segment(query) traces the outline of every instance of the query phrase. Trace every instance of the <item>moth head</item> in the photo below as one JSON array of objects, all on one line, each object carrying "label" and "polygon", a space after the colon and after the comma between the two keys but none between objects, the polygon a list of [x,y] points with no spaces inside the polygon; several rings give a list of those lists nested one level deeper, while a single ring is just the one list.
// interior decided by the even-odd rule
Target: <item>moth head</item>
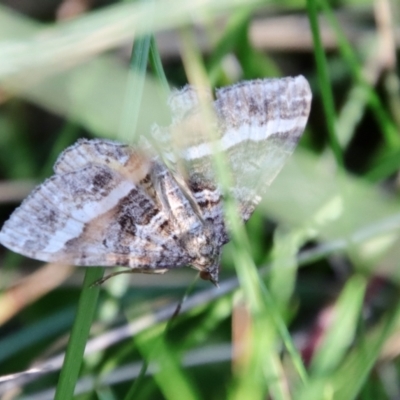
[{"label": "moth head", "polygon": [[215,236],[215,232],[212,224],[205,223],[205,224],[201,226],[201,230],[189,232],[182,236],[181,243],[191,257],[192,258],[191,265],[196,269],[200,271],[200,276],[202,279],[209,280],[216,285],[218,284],[219,264],[220,264],[221,246],[219,246]]},{"label": "moth head", "polygon": [[212,265],[206,269],[200,271],[200,278],[204,280],[210,281],[217,287],[219,287],[218,283],[219,277],[219,273],[220,267],[219,260],[217,261],[219,262]]},{"label": "moth head", "polygon": [[218,244],[215,234],[214,228],[211,223],[205,223],[204,227],[203,225],[204,234],[199,237],[198,255],[196,261],[196,266],[200,271],[200,276],[202,279],[211,281],[214,285],[218,287],[219,272],[220,268],[221,248]]}]

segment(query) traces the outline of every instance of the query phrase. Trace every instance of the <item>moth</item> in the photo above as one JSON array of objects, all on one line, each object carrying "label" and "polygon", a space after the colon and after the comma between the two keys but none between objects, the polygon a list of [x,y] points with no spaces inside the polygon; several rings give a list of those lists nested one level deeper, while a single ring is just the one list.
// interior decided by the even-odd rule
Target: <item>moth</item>
[{"label": "moth", "polygon": [[[35,189],[13,213],[0,232],[0,242],[9,249],[38,260],[67,263],[82,266],[125,266],[136,272],[159,273],[189,265],[200,272],[201,277],[217,284],[222,246],[229,241],[228,229],[224,216],[222,191],[213,167],[214,149],[223,152],[233,182],[229,192],[237,203],[239,216],[244,222],[248,220],[262,196],[295,148],[304,129],[309,115],[312,96],[308,81],[302,76],[247,81],[217,90],[215,101],[209,92],[207,96],[213,115],[213,123],[206,129],[214,129],[214,135],[206,135],[199,91],[189,85],[171,94],[169,104],[173,117],[171,125],[167,127],[155,126],[152,130],[153,143],[143,138],[140,145],[133,146],[103,139],[80,140],[62,153],[54,165],[54,175]],[[155,151],[154,142],[162,151]]]}]

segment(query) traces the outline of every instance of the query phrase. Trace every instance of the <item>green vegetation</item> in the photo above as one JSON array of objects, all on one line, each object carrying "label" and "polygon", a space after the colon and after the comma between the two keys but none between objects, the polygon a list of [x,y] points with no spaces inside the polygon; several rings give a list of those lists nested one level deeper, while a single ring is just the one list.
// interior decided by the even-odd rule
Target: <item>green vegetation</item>
[{"label": "green vegetation", "polygon": [[[169,86],[182,87],[187,81],[220,87],[245,79],[302,74],[309,80],[314,96],[309,124],[293,157],[269,189],[264,199],[247,225],[233,224],[232,242],[224,247],[220,289],[197,279],[195,270],[173,270],[162,276],[120,275],[99,286],[90,286],[105,273],[101,268],[70,268],[39,263],[0,248],[0,376],[22,372],[13,379],[0,378],[0,395],[9,392],[22,399],[203,399],[391,399],[400,397],[398,352],[400,298],[397,291],[400,268],[400,200],[399,196],[400,142],[400,88],[395,31],[400,29],[400,7],[396,2],[336,1],[334,7],[325,0],[259,2],[246,0],[146,1],[118,2],[91,9],[69,20],[37,5],[36,19],[0,6],[0,214],[1,224],[36,183],[51,175],[51,167],[61,151],[80,137],[107,137],[134,143],[140,134],[148,134],[153,121],[166,126],[170,117],[166,104]],[[230,186],[221,156],[214,161],[223,187]],[[234,218],[235,207],[228,200],[225,211]],[[40,372],[22,373],[35,365]],[[178,303],[182,302],[179,314],[173,317]]]}]

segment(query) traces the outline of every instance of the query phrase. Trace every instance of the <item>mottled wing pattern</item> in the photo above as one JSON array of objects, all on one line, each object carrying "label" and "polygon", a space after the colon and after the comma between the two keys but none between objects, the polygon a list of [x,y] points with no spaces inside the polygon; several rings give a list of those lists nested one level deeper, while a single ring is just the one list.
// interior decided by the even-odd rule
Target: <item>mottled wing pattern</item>
[{"label": "mottled wing pattern", "polygon": [[234,182],[231,192],[238,202],[242,219],[246,221],[251,215],[265,190],[275,178],[294,149],[306,125],[311,105],[311,91],[305,77],[299,76],[294,78],[268,79],[243,82],[217,91],[216,100],[213,105],[216,120],[213,125],[206,124],[202,118],[198,97],[194,88],[188,87],[176,94],[172,106],[173,111],[179,110],[178,117],[168,129],[163,129],[164,141],[170,140],[173,145],[178,142],[180,158],[184,160],[187,182],[204,214],[212,219],[222,215],[220,200],[221,196],[215,177],[211,160],[213,149],[209,141],[210,136],[205,130],[214,128],[219,139],[219,148],[226,153]]},{"label": "mottled wing pattern", "polygon": [[[55,174],[32,192],[4,225],[0,233],[0,242],[9,248],[30,257],[46,261],[55,261],[80,265],[99,265],[108,266],[123,265],[144,270],[160,270],[189,264],[191,260],[176,239],[180,233],[180,227],[170,220],[171,206],[169,197],[156,192],[151,181],[156,180],[174,186],[174,180],[155,159],[149,159],[138,150],[115,142],[99,140],[81,140],[63,153],[55,165]],[[174,194],[172,186],[170,193]]]},{"label": "mottled wing pattern", "polygon": [[222,149],[227,152],[235,182],[232,192],[234,196],[239,202],[241,214],[244,222],[250,217],[264,192],[266,188],[270,185],[294,150],[306,126],[311,105],[311,91],[307,80],[301,76],[291,78],[258,80],[245,84],[239,84],[218,90],[215,105],[221,135]]},{"label": "mottled wing pattern", "polygon": [[148,174],[153,156],[151,149],[148,143],[143,139],[141,144],[137,147],[124,144],[109,140],[101,139],[94,139],[90,140],[84,139],[79,139],[75,144],[69,147],[61,153],[53,167],[55,174],[64,174],[72,171],[76,171],[88,165],[104,165],[124,176],[128,179],[138,183]]}]

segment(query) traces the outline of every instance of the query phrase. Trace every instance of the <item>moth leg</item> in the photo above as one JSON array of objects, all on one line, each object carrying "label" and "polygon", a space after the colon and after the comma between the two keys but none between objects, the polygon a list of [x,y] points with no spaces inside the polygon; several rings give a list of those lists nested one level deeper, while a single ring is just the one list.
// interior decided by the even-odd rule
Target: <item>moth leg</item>
[{"label": "moth leg", "polygon": [[125,274],[139,273],[152,274],[163,274],[169,270],[167,269],[132,269],[128,268],[128,269],[121,271],[117,271],[97,280],[90,285],[90,287],[93,287],[101,285],[109,279],[118,275]]}]

